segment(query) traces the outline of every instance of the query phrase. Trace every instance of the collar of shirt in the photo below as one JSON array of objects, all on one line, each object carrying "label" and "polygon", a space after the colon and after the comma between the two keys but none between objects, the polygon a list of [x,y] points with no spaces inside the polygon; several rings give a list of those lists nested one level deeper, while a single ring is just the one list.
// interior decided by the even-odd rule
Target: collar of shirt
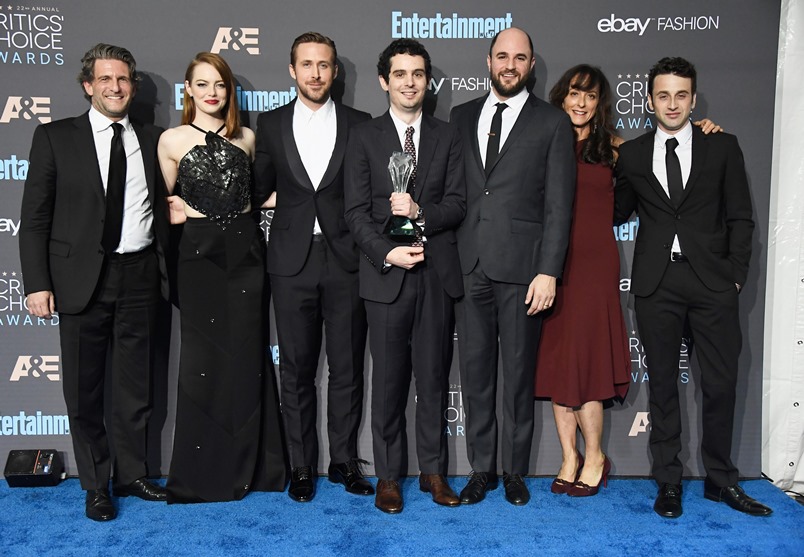
[{"label": "collar of shirt", "polygon": [[404,122],[395,115],[393,108],[389,108],[389,113],[396,129],[398,137],[399,137],[400,145],[404,148],[405,137],[407,128],[411,126],[414,128],[413,140],[418,159],[421,126],[423,115],[421,111],[415,121],[410,124]]},{"label": "collar of shirt", "polygon": [[293,117],[295,126],[299,124],[303,125],[307,125],[314,119],[322,122],[326,122],[334,116],[335,112],[335,106],[331,97],[317,110],[312,110],[305,104],[298,99],[294,106],[294,113]]},{"label": "collar of shirt", "polygon": [[[92,130],[96,134],[108,130],[110,131],[109,140],[110,145],[113,134],[111,127],[114,122],[99,112],[95,107],[91,107],[89,111],[89,118]],[[117,122],[121,124],[125,131],[130,131],[131,127],[128,115],[127,115]]]},{"label": "collar of shirt", "polygon": [[657,127],[654,146],[660,148],[663,153],[666,149],[666,142],[670,137],[675,137],[679,143],[679,148],[687,149],[692,139],[692,124],[688,121],[685,126],[674,134],[672,135]]},{"label": "collar of shirt", "polygon": [[493,90],[488,95],[479,115],[477,134],[479,150],[484,166],[488,142],[488,134],[490,130],[492,119],[497,109],[496,103],[504,102],[509,107],[502,114],[502,127],[500,139],[500,149],[502,148],[521,111],[529,96],[527,89],[524,89],[509,99],[502,100],[497,97]]}]

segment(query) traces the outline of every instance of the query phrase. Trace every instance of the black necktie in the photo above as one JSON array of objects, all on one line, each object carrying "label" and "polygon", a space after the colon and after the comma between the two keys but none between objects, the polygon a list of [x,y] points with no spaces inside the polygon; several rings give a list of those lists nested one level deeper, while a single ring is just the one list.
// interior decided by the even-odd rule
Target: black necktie
[{"label": "black necktie", "polygon": [[124,201],[126,174],[126,156],[122,138],[123,126],[118,123],[112,124],[114,133],[111,143],[109,166],[106,193],[106,211],[102,242],[102,246],[106,253],[110,254],[118,247],[121,237],[124,206]]},{"label": "black necktie", "polygon": [[416,171],[417,165],[415,145],[413,141],[414,128],[411,126],[406,128],[403,150],[413,158],[413,169],[408,184],[409,193],[410,193],[412,197],[415,191]]},{"label": "black necktie", "polygon": [[677,138],[671,137],[666,142],[666,154],[665,158],[668,186],[669,195],[672,202],[677,208],[680,204],[683,193],[683,182],[680,162],[675,150],[678,145]]},{"label": "black necktie", "polygon": [[496,103],[497,109],[492,119],[487,146],[485,167],[486,175],[488,176],[495,163],[498,156],[500,145],[500,139],[502,128],[502,112],[509,106],[505,103]]}]

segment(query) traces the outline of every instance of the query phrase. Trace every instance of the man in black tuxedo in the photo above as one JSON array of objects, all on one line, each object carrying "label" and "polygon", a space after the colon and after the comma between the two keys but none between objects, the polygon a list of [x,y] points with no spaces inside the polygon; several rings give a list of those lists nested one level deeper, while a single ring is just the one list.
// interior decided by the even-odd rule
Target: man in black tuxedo
[{"label": "man in black tuxedo", "polygon": [[737,483],[739,474],[731,459],[736,382],[742,337],[739,325],[738,295],[747,278],[753,228],[752,205],[742,154],[735,136],[723,133],[705,135],[688,121],[696,99],[696,72],[694,66],[682,58],[663,58],[650,70],[648,78],[649,105],[655,112],[657,129],[621,146],[617,169],[615,222],[622,223],[636,210],[641,220],[635,247],[631,286],[640,334],[650,366],[649,402],[651,417],[650,447],[653,460],[653,474],[660,488],[653,509],[661,516],[675,518],[682,514],[681,493],[682,464],[678,457],[681,447],[681,418],[678,392],[679,352],[685,321],[689,324],[698,354],[702,392],[702,455],[706,474],[704,492],[705,498],[725,502],[737,510],[754,515],[770,515],[772,510],[746,495]]},{"label": "man in black tuxedo", "polygon": [[[117,515],[107,490],[112,468],[110,444],[114,447],[114,495],[135,496],[148,500],[165,500],[165,490],[146,481],[146,433],[151,410],[151,377],[154,354],[155,316],[160,293],[168,294],[161,247],[166,245],[167,223],[164,186],[156,161],[156,148],[161,129],[130,123],[127,113],[138,83],[135,60],[127,49],[99,43],[84,55],[79,81],[92,108],[85,114],[39,126],[34,133],[21,211],[20,254],[28,309],[32,315],[46,318],[59,311],[64,392],[79,478],[86,495],[86,516],[97,521],[111,520]],[[112,348],[111,427],[108,433],[104,420],[104,383],[108,348]]]},{"label": "man in black tuxedo", "polygon": [[289,496],[300,503],[312,500],[315,493],[314,474],[318,461],[316,376],[324,326],[329,367],[327,417],[330,456],[329,481],[343,483],[350,494],[371,495],[375,490],[362,474],[357,456],[358,430],[362,414],[363,378],[367,324],[364,305],[358,291],[358,249],[344,219],[342,167],[349,131],[354,124],[371,119],[370,115],[333,102],[329,92],[337,73],[335,42],[325,36],[310,32],[296,38],[291,49],[290,75],[296,82],[298,97],[294,102],[259,116],[255,166],[258,205],[276,191],[276,203],[267,250],[267,268],[270,276],[280,352],[281,400],[292,468]]},{"label": "man in black tuxedo", "polygon": [[500,32],[492,41],[487,62],[492,84],[492,93],[454,108],[450,119],[458,126],[466,149],[467,214],[457,234],[466,296],[456,306],[462,394],[467,416],[466,433],[468,456],[473,471],[461,495],[461,502],[472,505],[484,499],[486,491],[497,487],[497,438],[496,399],[498,348],[502,358],[503,387],[502,466],[506,499],[514,505],[525,505],[531,498],[522,478],[528,471],[534,424],[534,372],[542,318],[540,313],[553,304],[557,277],[561,276],[568,242],[575,183],[574,135],[567,115],[529,93],[525,87],[535,62],[531,38],[523,30],[513,28]]},{"label": "man in black tuxedo", "polygon": [[[398,479],[405,474],[405,411],[412,370],[416,378],[416,435],[420,490],[430,492],[436,504],[458,506],[459,500],[446,481],[446,441],[445,436],[448,377],[452,357],[453,301],[463,294],[458,255],[455,243],[455,230],[465,213],[465,192],[462,148],[457,129],[422,112],[426,89],[431,75],[431,60],[425,48],[416,40],[400,39],[391,43],[378,58],[379,85],[387,92],[391,108],[382,116],[355,127],[350,135],[345,166],[345,197],[346,219],[364,256],[360,260],[360,294],[366,301],[373,365],[371,415],[377,489],[375,506],[387,513],[399,513],[404,506]],[[383,231],[393,215],[412,219],[423,231],[424,237],[414,245],[396,245]],[[405,151],[412,157],[416,165],[406,193],[394,193],[388,167],[392,153]]]}]

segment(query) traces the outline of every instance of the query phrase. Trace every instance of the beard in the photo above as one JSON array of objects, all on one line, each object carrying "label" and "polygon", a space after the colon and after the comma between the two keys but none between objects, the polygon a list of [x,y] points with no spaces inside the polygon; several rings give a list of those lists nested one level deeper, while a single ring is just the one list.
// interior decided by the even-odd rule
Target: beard
[{"label": "beard", "polygon": [[298,90],[298,94],[303,97],[314,103],[322,104],[328,100],[331,87],[324,86],[317,90],[312,89],[305,84],[297,83]]},{"label": "beard", "polygon": [[513,82],[508,85],[502,82],[498,75],[490,73],[490,79],[496,92],[501,96],[509,98],[515,96],[524,89],[527,83],[527,79],[520,75],[518,81]]}]

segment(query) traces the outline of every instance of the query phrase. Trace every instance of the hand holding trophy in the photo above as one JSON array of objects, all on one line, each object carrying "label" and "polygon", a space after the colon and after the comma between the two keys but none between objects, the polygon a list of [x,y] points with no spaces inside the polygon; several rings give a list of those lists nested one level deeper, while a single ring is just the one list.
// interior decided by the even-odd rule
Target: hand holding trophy
[{"label": "hand holding trophy", "polygon": [[[390,157],[388,167],[393,187],[394,193],[405,193],[415,164],[412,156],[402,152],[394,152]],[[387,225],[384,232],[392,241],[402,244],[412,244],[420,240],[422,236],[421,228],[405,216],[393,215]]]}]

